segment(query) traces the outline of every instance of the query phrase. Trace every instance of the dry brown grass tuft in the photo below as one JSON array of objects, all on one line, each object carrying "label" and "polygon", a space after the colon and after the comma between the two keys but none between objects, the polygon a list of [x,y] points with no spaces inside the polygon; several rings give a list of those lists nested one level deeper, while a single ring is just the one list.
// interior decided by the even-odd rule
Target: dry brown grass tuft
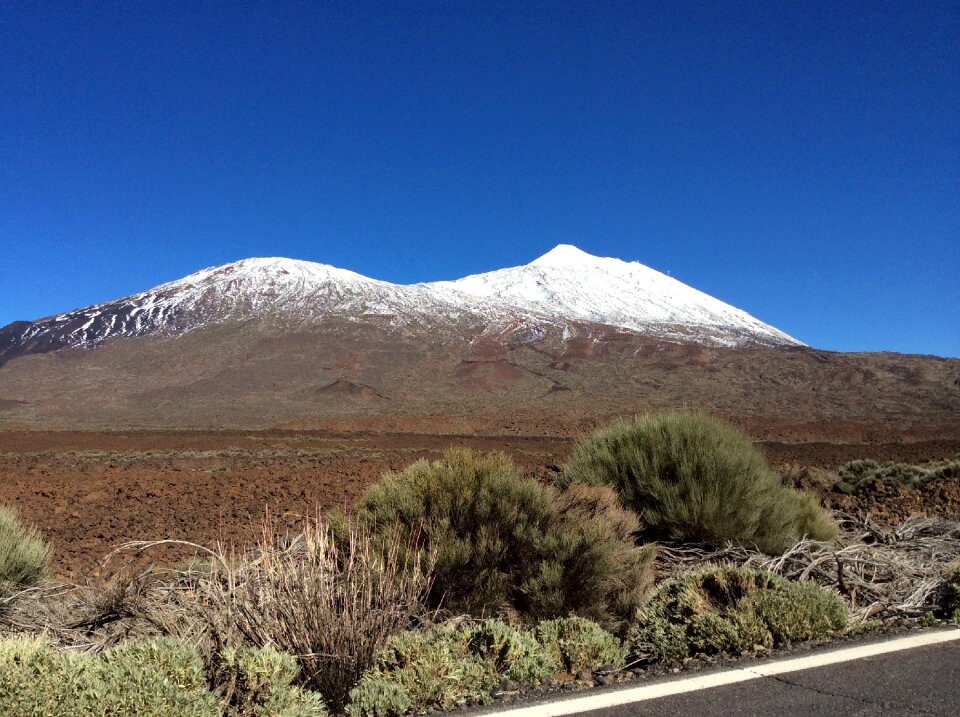
[{"label": "dry brown grass tuft", "polygon": [[[247,644],[259,647],[270,645],[295,657],[301,668],[300,680],[305,686],[321,693],[331,710],[342,711],[350,690],[373,663],[375,654],[385,646],[387,639],[422,615],[425,598],[430,586],[429,566],[419,564],[420,556],[395,545],[385,550],[369,531],[348,523],[336,531],[320,519],[305,523],[302,533],[290,538],[279,535],[268,521],[258,548],[249,555],[231,559],[221,550],[208,573],[191,577],[191,595],[182,603],[187,611],[194,611],[203,627],[203,636],[209,643],[207,654],[216,654],[223,648]],[[413,554],[410,564],[404,556]]]},{"label": "dry brown grass tuft", "polygon": [[849,603],[854,621],[897,616],[918,617],[936,609],[937,589],[942,580],[945,566],[960,556],[960,522],[936,518],[911,518],[895,528],[886,531],[875,528],[867,518],[842,517],[842,532],[835,544],[804,539],[775,558],[733,543],[712,551],[684,546],[661,545],[660,556],[667,570],[692,570],[706,563],[729,563],[771,572],[793,580],[808,579],[837,590]]}]

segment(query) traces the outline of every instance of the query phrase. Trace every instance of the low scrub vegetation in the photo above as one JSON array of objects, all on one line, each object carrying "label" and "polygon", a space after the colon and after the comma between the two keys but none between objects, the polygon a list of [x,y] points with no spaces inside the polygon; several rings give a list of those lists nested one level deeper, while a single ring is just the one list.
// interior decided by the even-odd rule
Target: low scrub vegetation
[{"label": "low scrub vegetation", "polygon": [[642,516],[645,535],[655,539],[718,545],[730,541],[754,544],[767,553],[780,553],[805,536],[820,540],[835,539],[838,527],[812,497],[783,486],[748,438],[731,426],[702,413],[678,412],[615,423],[580,442],[563,472],[562,485],[571,486],[577,483],[614,486],[622,502]]},{"label": "low scrub vegetation", "polygon": [[679,660],[699,654],[738,653],[762,647],[768,648],[791,641],[824,638],[843,629],[848,623],[847,609],[838,596],[810,582],[792,583],[770,573],[731,566],[709,566],[662,584],[642,619],[631,635],[630,641],[635,652],[652,660]]},{"label": "low scrub vegetation", "polygon": [[[960,523],[917,518],[888,533],[847,518],[842,539],[834,542],[837,527],[811,497],[783,488],[751,444],[737,430],[700,414],[680,413],[616,424],[580,443],[557,487],[523,479],[507,456],[452,449],[438,462],[420,461],[372,486],[354,508],[303,522],[297,533],[281,534],[268,520],[260,543],[244,554],[195,546],[198,557],[169,571],[132,571],[84,587],[44,586],[49,546],[11,510],[0,509],[0,675],[0,713],[28,717],[160,717],[321,717],[330,713],[361,717],[397,717],[482,703],[523,686],[607,683],[625,665],[762,649],[802,640],[823,639],[871,617],[940,615],[960,622]],[[654,587],[654,539],[677,541],[660,546],[658,566],[663,582]],[[127,545],[138,550],[179,541]]]},{"label": "low scrub vegetation", "polygon": [[837,491],[850,495],[855,495],[876,484],[895,487],[902,486],[919,488],[934,480],[942,478],[960,478],[960,455],[950,459],[936,461],[922,465],[914,465],[896,462],[885,462],[881,463],[871,459],[862,459],[849,462],[839,468],[839,479],[835,485]]},{"label": "low scrub vegetation", "polygon": [[20,637],[0,641],[0,714],[23,717],[323,717],[327,714],[319,695],[304,692],[290,684],[298,673],[294,658],[271,649],[230,651],[221,656],[225,672],[233,677],[228,683],[209,688],[204,663],[196,649],[172,638],[132,640],[94,655],[72,652],[56,648],[43,638]]},{"label": "low scrub vegetation", "polygon": [[575,674],[583,670],[616,669],[624,665],[625,649],[618,639],[595,624],[582,618],[567,618],[542,622],[532,630],[518,629],[498,620],[488,620],[475,624],[444,623],[428,630],[406,632],[392,638],[386,649],[378,655],[375,668],[366,674],[351,694],[347,710],[351,717],[382,717],[402,714],[407,711],[423,712],[491,701],[491,689],[505,679],[526,685],[538,685],[563,672]]},{"label": "low scrub vegetation", "polygon": [[937,590],[942,583],[945,569],[951,562],[960,561],[960,522],[946,519],[914,517],[893,528],[881,530],[868,519],[845,516],[842,522],[843,532],[838,542],[821,542],[804,539],[779,556],[770,556],[744,545],[730,544],[718,549],[707,549],[696,546],[677,546],[662,549],[660,557],[668,572],[687,572],[715,563],[733,564],[774,573],[793,582],[809,580],[845,596],[853,620],[860,623],[879,618],[918,618],[938,609]]},{"label": "low scrub vegetation", "polygon": [[218,717],[221,713],[216,695],[209,691],[204,678],[203,663],[196,651],[174,640],[162,639],[129,642],[95,656],[89,656],[58,650],[43,639],[19,638],[0,642],[0,714],[35,717]]},{"label": "low scrub vegetation", "polygon": [[442,460],[431,463],[422,460],[372,486],[359,503],[356,515],[389,541],[416,531],[419,537],[417,549],[432,552],[435,558],[429,604],[452,612],[483,616],[507,615],[530,621],[577,614],[616,629],[629,621],[645,601],[653,581],[653,546],[637,545],[635,536],[640,527],[637,517],[619,506],[615,493],[604,487],[577,486],[559,495],[554,488],[521,478],[511,459],[500,453],[480,454],[465,450],[450,450]]}]

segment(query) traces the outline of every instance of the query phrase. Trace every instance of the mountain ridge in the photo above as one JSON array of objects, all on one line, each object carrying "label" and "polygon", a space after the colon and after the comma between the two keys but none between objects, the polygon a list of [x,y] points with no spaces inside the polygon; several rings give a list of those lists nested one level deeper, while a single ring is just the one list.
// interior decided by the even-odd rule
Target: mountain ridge
[{"label": "mountain ridge", "polygon": [[294,327],[314,324],[330,316],[356,320],[374,316],[400,329],[412,325],[432,324],[441,331],[458,331],[465,325],[494,332],[521,327],[535,338],[545,330],[574,321],[604,325],[665,339],[721,346],[800,346],[800,342],[744,312],[642,264],[593,256],[571,245],[562,244],[527,264],[446,281],[394,284],[326,264],[279,257],[255,257],[203,269],[139,293],[27,322],[15,322],[0,329],[0,363],[27,354],[94,346],[117,337],[177,336],[207,325],[269,317]]}]

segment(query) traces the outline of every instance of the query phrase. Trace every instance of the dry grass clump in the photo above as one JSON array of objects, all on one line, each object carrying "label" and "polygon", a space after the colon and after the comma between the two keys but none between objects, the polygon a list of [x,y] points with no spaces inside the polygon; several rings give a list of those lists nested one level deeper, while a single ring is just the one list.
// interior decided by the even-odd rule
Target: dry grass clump
[{"label": "dry grass clump", "polygon": [[820,585],[833,588],[845,598],[855,621],[896,616],[918,617],[937,609],[936,596],[946,566],[960,557],[960,522],[933,518],[910,518],[898,527],[886,531],[876,528],[867,520],[847,516],[842,522],[843,531],[835,543],[803,539],[779,556],[772,557],[739,544],[730,543],[716,551],[687,546],[661,546],[661,556],[667,570],[689,570],[705,563],[731,563],[771,572],[793,581],[812,580]]},{"label": "dry grass clump", "polygon": [[301,534],[282,542],[268,524],[258,549],[239,559],[227,560],[221,553],[208,573],[196,576],[189,597],[182,602],[184,608],[200,617],[205,637],[218,649],[249,645],[257,647],[272,646],[295,657],[300,667],[299,684],[321,693],[331,710],[342,711],[349,693],[391,635],[401,631],[422,613],[424,599],[431,586],[426,558],[403,550],[398,542],[385,548],[368,530],[348,524],[342,534],[336,534],[322,519],[306,523]]},{"label": "dry grass clump", "polygon": [[430,605],[480,617],[504,615],[532,621],[576,613],[618,630],[644,603],[652,583],[653,547],[636,545],[635,536],[640,527],[637,517],[621,507],[610,488],[579,486],[559,495],[554,488],[521,478],[512,461],[503,454],[450,449],[440,462],[418,461],[401,472],[387,475],[368,490],[357,506],[357,516],[384,537],[418,531],[418,549],[428,549],[436,555],[434,585],[429,597]]},{"label": "dry grass clump", "polygon": [[833,540],[837,529],[830,517],[811,497],[783,486],[750,440],[736,428],[703,413],[675,412],[614,423],[580,442],[565,469],[560,483],[567,486],[577,483],[614,486],[622,502],[642,516],[645,534],[651,538],[716,545],[732,540],[757,546],[760,550],[776,555],[805,536],[820,540]]}]

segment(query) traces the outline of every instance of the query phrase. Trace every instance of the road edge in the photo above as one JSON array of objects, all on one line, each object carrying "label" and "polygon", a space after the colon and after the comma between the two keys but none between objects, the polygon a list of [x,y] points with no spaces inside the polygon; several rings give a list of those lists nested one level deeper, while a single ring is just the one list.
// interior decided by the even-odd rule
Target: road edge
[{"label": "road edge", "polygon": [[587,696],[567,697],[529,705],[483,712],[483,717],[557,717],[602,709],[732,684],[895,652],[960,640],[960,629],[948,628],[919,634],[828,650],[800,657],[781,658],[741,668],[734,668],[638,686],[600,690]]}]

